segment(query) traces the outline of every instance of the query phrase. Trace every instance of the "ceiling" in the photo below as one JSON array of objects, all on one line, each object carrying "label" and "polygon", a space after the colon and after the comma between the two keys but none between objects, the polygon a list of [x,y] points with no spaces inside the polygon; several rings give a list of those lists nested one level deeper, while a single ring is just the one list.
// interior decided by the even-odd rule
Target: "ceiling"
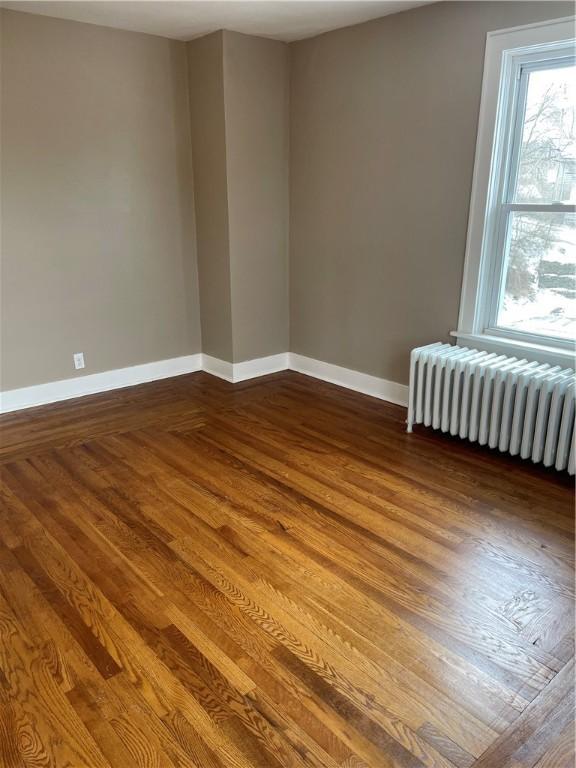
[{"label": "ceiling", "polygon": [[64,1],[42,0],[22,0],[14,2],[0,2],[0,6],[10,9],[157,35],[180,40],[188,40],[221,29],[225,29],[287,41],[292,41],[315,35],[333,29],[358,23],[426,4],[407,0],[137,0],[68,0]]}]

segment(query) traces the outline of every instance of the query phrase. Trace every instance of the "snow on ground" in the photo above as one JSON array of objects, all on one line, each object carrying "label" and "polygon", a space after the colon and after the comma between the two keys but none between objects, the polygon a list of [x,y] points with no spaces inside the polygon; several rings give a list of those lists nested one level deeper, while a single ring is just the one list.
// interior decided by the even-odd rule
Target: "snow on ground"
[{"label": "snow on ground", "polygon": [[499,317],[499,326],[512,329],[572,339],[576,338],[576,300],[560,295],[551,289],[539,289],[533,300],[527,299],[514,300],[510,297],[505,298],[503,307]]}]

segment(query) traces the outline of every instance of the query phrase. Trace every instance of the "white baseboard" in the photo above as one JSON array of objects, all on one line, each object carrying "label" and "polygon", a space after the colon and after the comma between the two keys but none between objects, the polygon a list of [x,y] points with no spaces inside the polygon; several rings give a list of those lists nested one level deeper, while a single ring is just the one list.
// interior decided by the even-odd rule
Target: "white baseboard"
[{"label": "white baseboard", "polygon": [[231,363],[202,353],[202,370],[208,373],[231,383],[234,383],[234,365]]},{"label": "white baseboard", "polygon": [[331,383],[402,406],[407,407],[408,401],[408,386],[342,367],[310,358],[290,352],[290,369],[310,376]]},{"label": "white baseboard", "polygon": [[282,371],[289,369],[289,353],[282,353],[275,355],[269,356],[233,364],[204,354],[202,369],[206,372],[232,383],[236,383]]},{"label": "white baseboard", "polygon": [[202,354],[195,354],[118,369],[17,389],[0,392],[0,413],[4,413],[121,388],[201,370],[202,364]]},{"label": "white baseboard", "polygon": [[406,407],[408,402],[408,386],[342,367],[293,353],[285,353],[234,364],[205,355],[203,355],[203,370],[229,382],[234,383],[285,370],[293,370],[327,382],[339,385],[343,387]]},{"label": "white baseboard", "polygon": [[239,382],[289,369],[289,353],[288,352],[234,364],[233,369],[233,382]]},{"label": "white baseboard", "polygon": [[365,394],[403,406],[408,404],[408,386],[293,353],[283,353],[234,364],[203,354],[197,354],[170,359],[12,390],[0,392],[0,413],[4,413],[125,387],[202,370],[232,383],[243,381],[289,369]]}]

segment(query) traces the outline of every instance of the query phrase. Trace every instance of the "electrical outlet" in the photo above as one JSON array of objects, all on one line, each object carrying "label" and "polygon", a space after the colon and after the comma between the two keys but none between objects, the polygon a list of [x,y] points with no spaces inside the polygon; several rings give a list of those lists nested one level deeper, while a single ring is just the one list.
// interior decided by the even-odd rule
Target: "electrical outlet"
[{"label": "electrical outlet", "polygon": [[75,369],[83,369],[85,366],[84,356],[82,352],[78,352],[80,353],[74,353],[73,357]]}]

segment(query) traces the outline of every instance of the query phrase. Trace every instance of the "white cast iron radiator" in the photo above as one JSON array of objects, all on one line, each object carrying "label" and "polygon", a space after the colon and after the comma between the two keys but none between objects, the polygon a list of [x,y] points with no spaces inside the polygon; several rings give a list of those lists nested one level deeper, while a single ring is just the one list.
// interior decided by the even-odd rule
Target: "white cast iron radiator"
[{"label": "white cast iron radiator", "polygon": [[421,424],[516,455],[575,474],[574,434],[576,377],[573,370],[447,344],[439,342],[415,349],[411,352],[409,399],[407,431],[411,433],[413,424]]}]

